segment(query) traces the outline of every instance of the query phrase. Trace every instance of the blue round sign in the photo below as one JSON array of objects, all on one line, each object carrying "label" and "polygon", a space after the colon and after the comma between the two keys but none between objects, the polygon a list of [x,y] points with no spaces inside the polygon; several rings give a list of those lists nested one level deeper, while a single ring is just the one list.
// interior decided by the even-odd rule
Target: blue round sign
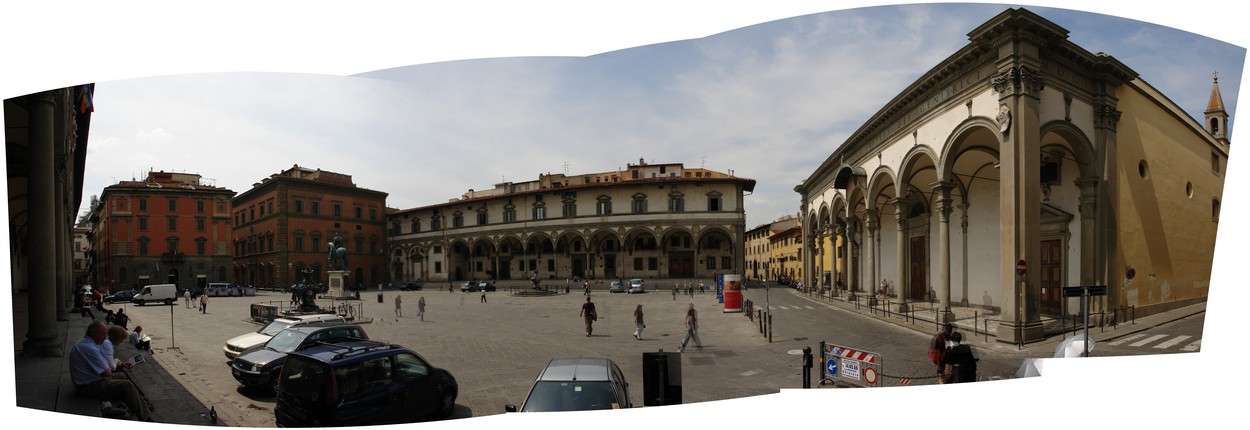
[{"label": "blue round sign", "polygon": [[827,371],[830,376],[838,376],[838,367],[836,359],[830,358],[827,363]]}]

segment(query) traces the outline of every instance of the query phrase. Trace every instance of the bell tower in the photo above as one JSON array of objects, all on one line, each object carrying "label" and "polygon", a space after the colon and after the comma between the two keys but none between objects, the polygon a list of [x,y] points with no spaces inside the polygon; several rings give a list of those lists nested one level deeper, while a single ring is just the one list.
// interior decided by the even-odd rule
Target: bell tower
[{"label": "bell tower", "polygon": [[1205,119],[1204,126],[1208,132],[1218,140],[1227,145],[1229,144],[1228,131],[1228,114],[1225,108],[1218,85],[1218,72],[1213,75],[1213,85],[1207,108],[1204,112]]}]

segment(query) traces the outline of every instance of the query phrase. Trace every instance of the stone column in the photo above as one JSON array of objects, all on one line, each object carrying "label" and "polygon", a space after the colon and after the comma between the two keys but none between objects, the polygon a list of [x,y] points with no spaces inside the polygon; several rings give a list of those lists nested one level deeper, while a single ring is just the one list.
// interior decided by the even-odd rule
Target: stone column
[{"label": "stone column", "polygon": [[[1075,181],[1081,193],[1078,208],[1080,213],[1081,237],[1079,246],[1080,274],[1081,285],[1107,285],[1105,280],[1099,280],[1094,263],[1095,258],[1090,258],[1095,255],[1096,231],[1098,187],[1100,181],[1095,178],[1082,178]],[[1106,311],[1106,296],[1090,297],[1090,313]]]},{"label": "stone column", "polygon": [[951,322],[955,320],[954,314],[951,310],[950,254],[950,216],[952,209],[951,189],[955,185],[949,182],[937,182],[931,185],[937,194],[936,204],[935,208],[939,217],[939,248],[938,281],[939,308],[942,322]]},{"label": "stone column", "polygon": [[56,318],[57,297],[56,212],[55,206],[60,199],[55,193],[55,165],[54,148],[56,144],[55,129],[56,96],[60,91],[50,91],[32,95],[27,98],[29,121],[29,138],[27,150],[28,178],[27,184],[28,218],[28,232],[25,239],[28,254],[27,265],[30,275],[27,287],[29,328],[23,346],[23,354],[34,354],[40,356],[63,356],[63,345],[58,336]]},{"label": "stone column", "polygon": [[865,290],[869,293],[870,297],[874,297],[877,286],[877,281],[876,276],[878,271],[877,266],[875,246],[876,244],[875,233],[879,226],[879,211],[876,209],[870,209],[866,211],[865,222],[865,241],[866,267]]},{"label": "stone column", "polygon": [[896,241],[897,245],[897,270],[895,286],[898,303],[897,312],[908,312],[907,297],[907,291],[909,286],[907,285],[908,273],[907,222],[909,201],[899,198],[897,198],[892,201],[895,207],[895,217],[898,233]]},{"label": "stone column", "polygon": [[961,221],[960,225],[961,229],[962,281],[962,293],[961,306],[969,306],[969,275],[968,246],[968,205],[966,202],[958,205],[961,211]]}]

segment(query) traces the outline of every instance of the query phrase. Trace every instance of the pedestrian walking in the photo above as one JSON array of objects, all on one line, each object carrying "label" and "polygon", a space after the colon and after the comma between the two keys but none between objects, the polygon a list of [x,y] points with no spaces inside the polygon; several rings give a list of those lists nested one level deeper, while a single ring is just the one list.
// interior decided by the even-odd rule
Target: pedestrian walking
[{"label": "pedestrian walking", "polygon": [[637,305],[633,315],[634,317],[634,322],[636,329],[633,335],[637,340],[641,340],[641,336],[642,332],[645,327],[643,312],[641,304]]},{"label": "pedestrian walking", "polygon": [[420,319],[420,321],[424,321],[424,316],[426,303],[424,297],[425,296],[421,296],[418,301],[418,309],[417,314]]},{"label": "pedestrian walking", "polygon": [[395,314],[397,318],[402,317],[402,313],[401,308],[402,301],[401,296],[397,293],[394,300],[395,308]]},{"label": "pedestrian walking", "polygon": [[185,290],[183,296],[184,296],[184,300],[185,308],[190,309],[191,307],[191,291],[192,290],[189,289]]},{"label": "pedestrian walking", "polygon": [[481,292],[480,301],[480,303],[486,303],[487,301],[486,295],[486,291],[484,288]]},{"label": "pedestrian walking", "polygon": [[697,350],[702,352],[702,344],[697,332],[698,328],[697,315],[692,303],[687,309],[684,323],[685,335],[677,351],[679,353],[684,351],[690,340],[694,340]]},{"label": "pedestrian walking", "polygon": [[976,381],[976,364],[978,360],[974,355],[969,344],[961,344],[962,338],[962,334],[958,332],[952,332],[949,338],[950,347],[946,351],[942,361],[944,372],[942,383],[955,383],[972,382]]},{"label": "pedestrian walking", "polygon": [[299,290],[294,288],[292,288],[291,293],[290,306],[294,307],[298,302],[299,300]]},{"label": "pedestrian walking", "polygon": [[951,323],[946,323],[940,332],[934,335],[931,339],[928,351],[929,358],[936,368],[936,372],[941,379],[944,375],[944,370],[942,361],[945,356],[947,346],[947,342],[955,326]]},{"label": "pedestrian walking", "polygon": [[591,297],[587,296],[586,299],[586,303],[583,304],[579,315],[584,318],[586,336],[589,337],[592,335],[593,327],[593,322],[597,320],[597,315],[594,303],[591,301]]},{"label": "pedestrian walking", "polygon": [[206,314],[206,310],[208,302],[209,301],[207,292],[206,292],[202,294],[201,293],[200,299],[200,303],[199,303],[202,314]]}]

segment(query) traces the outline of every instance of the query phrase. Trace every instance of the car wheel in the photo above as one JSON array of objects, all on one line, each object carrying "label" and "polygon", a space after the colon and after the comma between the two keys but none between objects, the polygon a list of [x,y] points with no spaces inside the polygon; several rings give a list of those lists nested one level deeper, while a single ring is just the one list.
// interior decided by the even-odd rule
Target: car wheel
[{"label": "car wheel", "polygon": [[139,300],[135,302],[138,306],[144,306],[145,302],[144,300]]},{"label": "car wheel", "polygon": [[454,392],[448,392],[443,394],[440,404],[440,408],[437,412],[437,417],[442,418],[450,416],[454,409],[456,393]]},{"label": "car wheel", "polygon": [[165,299],[164,302],[165,305],[172,305],[173,301],[172,299]]}]

